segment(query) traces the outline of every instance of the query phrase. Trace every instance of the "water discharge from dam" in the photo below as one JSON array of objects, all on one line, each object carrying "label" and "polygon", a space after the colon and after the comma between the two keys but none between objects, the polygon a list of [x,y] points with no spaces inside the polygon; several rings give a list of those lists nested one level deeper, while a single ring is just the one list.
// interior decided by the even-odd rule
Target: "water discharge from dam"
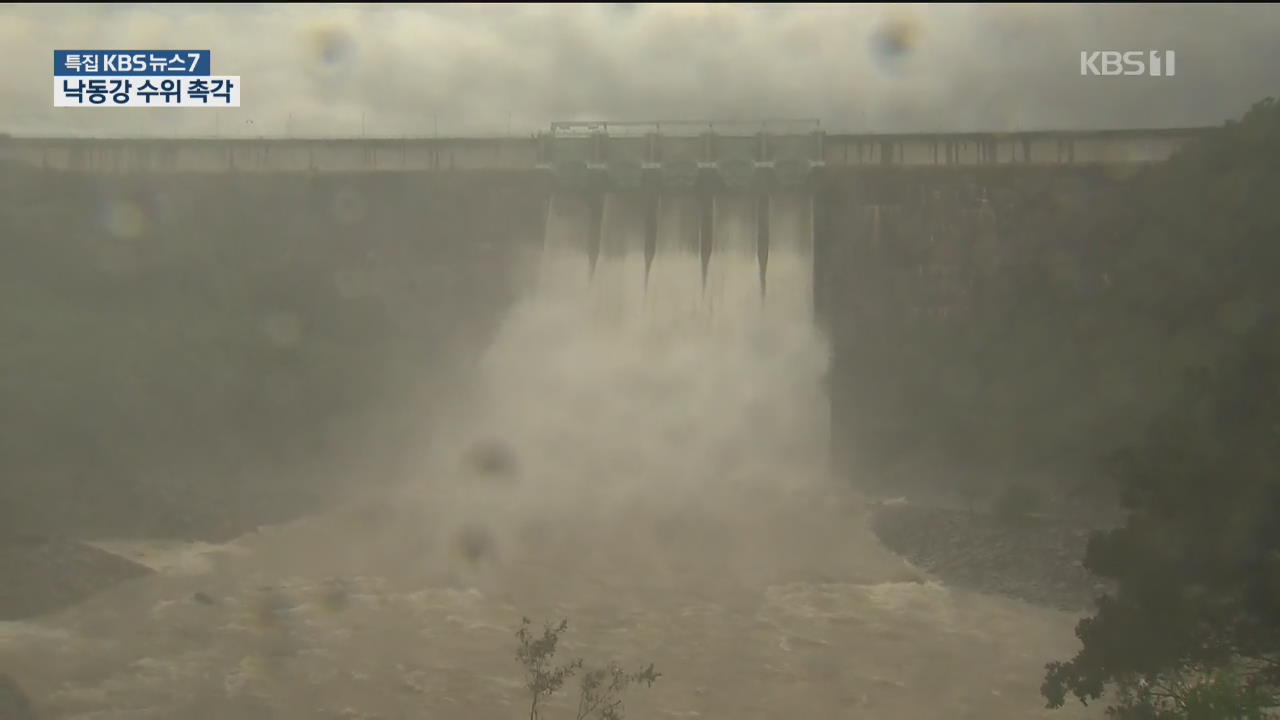
[{"label": "water discharge from dam", "polygon": [[[255,533],[201,554],[204,563],[120,586],[62,614],[0,626],[0,667],[22,667],[21,680],[50,718],[200,718],[461,717],[498,720],[528,715],[528,701],[512,651],[520,617],[570,620],[564,653],[594,662],[655,663],[664,676],[655,687],[627,694],[627,712],[635,718],[724,718],[831,717],[994,720],[1048,716],[1037,693],[1043,661],[1070,648],[1072,617],[1063,613],[940,586],[882,548],[868,528],[865,505],[828,475],[826,373],[830,349],[813,321],[813,208],[808,196],[749,196],[557,196],[549,203],[534,289],[514,305],[482,357],[450,424],[427,440],[413,478],[393,497]],[[572,708],[552,703],[547,717],[572,716]],[[1089,717],[1077,707],[1050,716]]]},{"label": "water discharge from dam", "polygon": [[813,199],[803,194],[773,196],[732,195],[701,199],[693,195],[633,196],[611,194],[598,197],[564,195],[553,197],[548,204],[546,237],[540,293],[566,298],[590,286],[582,301],[594,303],[601,314],[615,320],[644,321],[650,328],[703,330],[760,326],[766,316],[774,323],[809,325],[813,320]]},{"label": "water discharge from dam", "polygon": [[[538,289],[523,311],[559,313],[567,332],[592,348],[563,358],[562,373],[583,382],[595,371],[615,376],[583,395],[601,405],[641,414],[659,443],[663,434],[673,434],[709,453],[720,453],[745,464],[766,468],[774,459],[754,456],[747,446],[772,447],[774,442],[790,444],[800,456],[785,460],[790,471],[775,467],[777,484],[784,477],[798,486],[818,482],[826,452],[828,409],[820,388],[830,352],[813,319],[813,209],[807,195],[760,198],[748,195],[706,198],[674,194],[661,196],[604,195],[594,206],[590,198],[566,196],[551,199]],[[691,429],[674,430],[668,423],[701,414]],[[644,444],[644,453],[670,457],[673,452]],[[607,429],[628,435],[645,431],[634,425]],[[653,387],[670,388],[660,404],[654,404]],[[673,466],[665,476],[682,477],[692,473]],[[583,363],[581,376],[572,364]]]},{"label": "water discharge from dam", "polygon": [[812,318],[812,226],[807,198],[775,199],[772,213],[751,196],[704,199],[676,194],[659,198],[623,195],[554,197],[548,204],[546,238],[535,290],[516,306],[482,363],[484,408],[476,418],[485,431],[511,445],[527,474],[543,470],[554,477],[522,480],[529,494],[518,504],[572,504],[598,493],[622,500],[627,508],[651,494],[669,506],[661,512],[688,513],[702,507],[759,504],[764,493],[816,492],[824,479],[828,414],[821,386],[829,351]]}]

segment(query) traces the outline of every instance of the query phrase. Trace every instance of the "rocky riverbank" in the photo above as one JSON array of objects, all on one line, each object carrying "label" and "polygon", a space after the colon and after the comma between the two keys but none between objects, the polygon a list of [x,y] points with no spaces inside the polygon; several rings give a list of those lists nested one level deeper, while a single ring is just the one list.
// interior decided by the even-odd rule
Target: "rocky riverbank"
[{"label": "rocky riverbank", "polygon": [[17,620],[52,612],[77,604],[93,594],[122,581],[151,573],[148,568],[113,554],[73,540],[32,536],[0,535],[0,621]]},{"label": "rocky riverbank", "polygon": [[1005,595],[1039,605],[1071,611],[1090,610],[1095,597],[1108,587],[1081,566],[1091,527],[1032,515],[1013,520],[985,512],[906,504],[880,504],[873,511],[873,530],[885,546],[945,583],[980,592]]}]

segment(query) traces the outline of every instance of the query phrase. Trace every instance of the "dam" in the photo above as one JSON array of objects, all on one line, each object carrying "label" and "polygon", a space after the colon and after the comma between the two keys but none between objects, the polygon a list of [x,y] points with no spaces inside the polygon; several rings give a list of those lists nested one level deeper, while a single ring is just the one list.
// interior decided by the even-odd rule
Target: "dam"
[{"label": "dam", "polygon": [[[882,375],[870,376],[872,337],[885,326],[920,329],[963,322],[980,298],[984,276],[1045,256],[1072,269],[1063,281],[1086,287],[1106,280],[1073,255],[1080,247],[1059,219],[1086,215],[1089,206],[1208,130],[1203,128],[883,135],[828,134],[814,121],[744,123],[654,122],[563,122],[525,138],[179,138],[165,139],[0,137],[0,165],[53,195],[65,188],[130,234],[134,217],[172,223],[174,233],[201,226],[226,238],[285,232],[290,235],[289,257],[336,251],[405,313],[422,302],[424,284],[454,282],[449,266],[428,258],[430,247],[448,244],[484,278],[493,267],[541,258],[563,288],[590,287],[597,315],[620,317],[641,307],[660,326],[693,319],[703,331],[735,315],[725,305],[815,321],[831,342],[833,357],[828,381],[835,446],[858,448],[912,424],[897,414],[902,390]],[[243,225],[265,215],[290,218],[287,225]],[[404,226],[421,228],[417,237],[401,237],[392,230]],[[145,238],[118,237],[113,242],[146,242]]]},{"label": "dam", "polygon": [[[770,239],[778,243],[776,222],[805,223],[802,252],[813,258],[848,251],[856,242],[840,230],[849,223],[848,210],[876,235],[887,218],[922,202],[936,203],[962,194],[968,215],[981,215],[988,226],[1000,222],[997,195],[1030,184],[1042,189],[1051,177],[1054,193],[1074,192],[1083,179],[1129,174],[1145,165],[1163,161],[1206,128],[1056,132],[846,135],[825,133],[816,120],[749,123],[681,122],[560,122],[529,138],[207,138],[149,139],[0,137],[0,162],[12,167],[95,177],[123,188],[164,178],[176,188],[217,178],[253,183],[252,177],[301,176],[313,187],[346,183],[347,201],[370,206],[378,201],[355,189],[361,176],[404,175],[414,182],[471,184],[487,178],[525,196],[540,196],[544,225],[577,219],[580,249],[593,269],[601,253],[611,257],[629,242],[644,255],[642,277],[647,280],[660,239],[700,254],[705,284],[716,249],[758,255],[761,294],[767,292]],[[716,227],[740,236],[733,226],[752,227],[750,240],[716,243]],[[687,216],[693,237],[671,239],[677,216]],[[950,272],[931,266],[920,273],[935,276]],[[510,216],[516,208],[494,210]],[[925,311],[950,311],[941,305]]]}]

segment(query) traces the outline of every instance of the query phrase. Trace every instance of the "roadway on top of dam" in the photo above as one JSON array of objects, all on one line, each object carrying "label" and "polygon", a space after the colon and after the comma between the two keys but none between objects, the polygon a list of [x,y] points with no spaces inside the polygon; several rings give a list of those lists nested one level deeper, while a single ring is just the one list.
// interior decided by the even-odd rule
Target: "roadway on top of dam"
[{"label": "roadway on top of dam", "polygon": [[606,166],[622,162],[650,167],[679,162],[714,166],[733,159],[767,165],[789,160],[827,168],[1140,165],[1168,160],[1184,143],[1213,129],[1201,128],[934,134],[845,134],[803,133],[788,135],[675,135],[558,137],[546,134],[516,138],[166,138],[162,139],[112,138],[0,137],[0,161],[35,168],[95,174],[148,173],[328,173],[534,170],[569,161]]}]

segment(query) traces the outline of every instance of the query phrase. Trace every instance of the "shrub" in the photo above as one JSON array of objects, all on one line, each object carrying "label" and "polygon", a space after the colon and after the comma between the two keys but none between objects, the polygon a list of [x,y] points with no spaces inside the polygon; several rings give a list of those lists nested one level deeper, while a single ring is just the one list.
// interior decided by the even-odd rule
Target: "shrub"
[{"label": "shrub", "polygon": [[[582,670],[584,663],[579,657],[563,665],[555,665],[555,657],[561,637],[568,629],[567,619],[556,625],[546,623],[540,636],[530,630],[531,620],[523,617],[521,627],[515,634],[519,642],[515,657],[526,673],[526,686],[531,694],[529,720],[539,720],[542,716],[542,703],[562,688],[565,682]],[[652,663],[638,672],[628,673],[615,663],[610,663],[604,667],[585,672],[582,676],[575,720],[621,720],[624,716],[621,695],[631,684],[642,683],[649,687],[662,675],[656,672]]]}]

